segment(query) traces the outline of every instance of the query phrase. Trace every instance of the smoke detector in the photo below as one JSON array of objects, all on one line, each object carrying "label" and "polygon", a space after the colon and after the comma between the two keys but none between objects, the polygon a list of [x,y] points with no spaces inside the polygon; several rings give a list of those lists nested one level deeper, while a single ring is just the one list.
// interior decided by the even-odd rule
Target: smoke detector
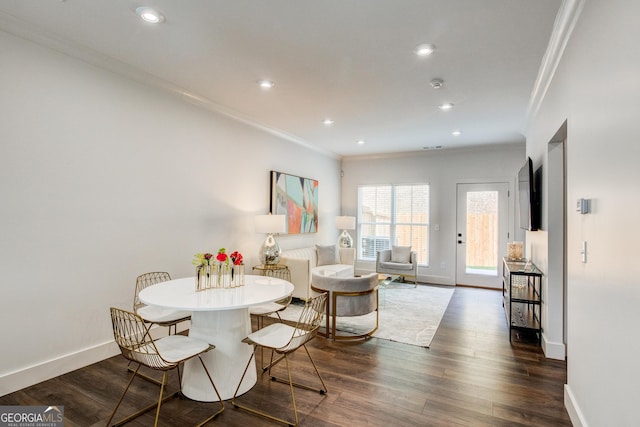
[{"label": "smoke detector", "polygon": [[431,85],[433,89],[438,89],[442,87],[444,83],[445,82],[441,79],[436,78],[432,80],[431,79],[430,85]]}]

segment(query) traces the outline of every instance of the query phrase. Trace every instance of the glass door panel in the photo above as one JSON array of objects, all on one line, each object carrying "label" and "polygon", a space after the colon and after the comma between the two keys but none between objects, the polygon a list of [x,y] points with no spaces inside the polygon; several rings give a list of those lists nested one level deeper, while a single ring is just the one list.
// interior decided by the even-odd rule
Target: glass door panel
[{"label": "glass door panel", "polygon": [[457,231],[456,284],[497,288],[501,288],[500,261],[506,251],[508,236],[508,214],[509,210],[508,191],[509,183],[478,183],[474,184],[457,184]]}]

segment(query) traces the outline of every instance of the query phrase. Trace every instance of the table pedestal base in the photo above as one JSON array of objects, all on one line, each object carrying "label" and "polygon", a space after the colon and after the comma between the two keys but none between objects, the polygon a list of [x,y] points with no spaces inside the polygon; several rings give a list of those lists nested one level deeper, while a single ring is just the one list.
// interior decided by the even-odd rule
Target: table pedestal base
[{"label": "table pedestal base", "polygon": [[[193,311],[191,318],[191,324],[189,336],[208,342],[217,347],[201,356],[209,371],[223,400],[231,399],[237,387],[247,362],[253,351],[253,346],[240,342],[251,333],[251,322],[248,308],[214,311]],[[210,402],[218,399],[199,360],[195,358],[184,363],[184,372],[182,376],[182,393],[193,400]],[[254,357],[247,371],[238,395],[245,393],[255,385],[257,377]]]}]

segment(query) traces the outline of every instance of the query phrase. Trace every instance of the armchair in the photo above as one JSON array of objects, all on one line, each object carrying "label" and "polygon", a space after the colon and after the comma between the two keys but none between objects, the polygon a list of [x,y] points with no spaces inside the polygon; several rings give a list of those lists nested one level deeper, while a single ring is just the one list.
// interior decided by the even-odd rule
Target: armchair
[{"label": "armchair", "polygon": [[393,275],[401,276],[404,281],[407,277],[412,278],[414,282],[414,286],[417,286],[417,251],[411,251],[411,246],[393,246],[391,250],[382,250],[377,253],[376,266],[376,272],[380,274]]},{"label": "armchair", "polygon": [[[328,301],[326,305],[325,326],[325,333],[318,334],[334,340],[351,340],[371,337],[378,328],[379,318],[378,277],[375,272],[365,276],[344,278],[327,276],[313,273],[311,289],[316,293],[328,293]],[[370,331],[360,334],[340,335],[336,333],[336,317],[362,316],[375,311],[375,323]]]}]

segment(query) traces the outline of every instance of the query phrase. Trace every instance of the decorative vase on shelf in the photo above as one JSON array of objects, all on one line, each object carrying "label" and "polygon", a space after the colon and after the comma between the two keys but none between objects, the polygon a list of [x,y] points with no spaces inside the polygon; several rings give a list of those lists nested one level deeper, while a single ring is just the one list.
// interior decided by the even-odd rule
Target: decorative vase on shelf
[{"label": "decorative vase on shelf", "polygon": [[508,247],[507,258],[511,261],[519,261],[523,259],[523,242],[517,241],[508,242]]},{"label": "decorative vase on shelf", "polygon": [[244,286],[245,282],[245,267],[243,263],[238,265],[231,265],[231,287],[237,287]]}]

